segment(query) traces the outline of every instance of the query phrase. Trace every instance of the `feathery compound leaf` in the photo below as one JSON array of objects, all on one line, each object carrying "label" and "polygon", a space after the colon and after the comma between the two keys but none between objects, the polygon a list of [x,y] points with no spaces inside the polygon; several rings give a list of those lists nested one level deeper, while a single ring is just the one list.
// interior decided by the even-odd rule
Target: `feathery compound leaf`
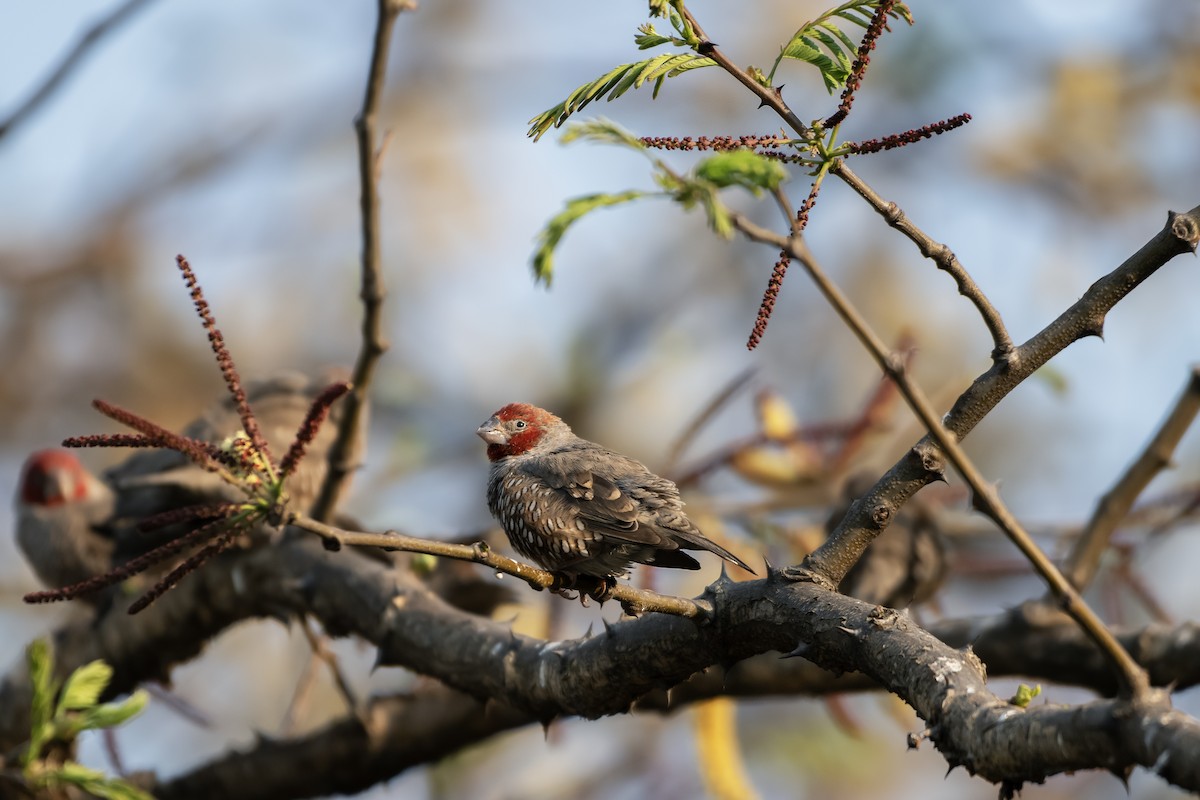
[{"label": "feathery compound leaf", "polygon": [[[868,27],[880,0],[852,0],[825,13],[800,28],[782,49],[776,67],[783,58],[803,61],[817,68],[821,74],[826,88],[831,94],[844,87],[856,56],[858,44],[840,28],[838,19],[863,27]],[[890,18],[913,24],[911,12],[904,3],[897,2],[889,13]]]},{"label": "feathery compound leaf", "polygon": [[530,120],[530,128],[527,135],[536,141],[552,127],[560,127],[568,117],[586,106],[594,100],[607,96],[610,101],[619,97],[631,88],[639,88],[648,80],[655,80],[655,98],[664,79],[697,68],[715,65],[711,58],[694,53],[666,53],[643,61],[621,65],[593,81],[577,88],[564,101]]},{"label": "feathery compound leaf", "polygon": [[614,144],[628,147],[635,150],[642,151],[647,150],[645,144],[631,133],[612,121],[602,118],[594,120],[572,124],[562,136],[559,141],[563,144],[569,144],[578,141],[586,141],[604,144]]},{"label": "feathery compound leaf", "polygon": [[617,194],[596,194],[579,197],[569,200],[566,207],[551,219],[537,237],[538,247],[532,260],[532,266],[535,280],[549,286],[553,276],[553,257],[556,249],[568,228],[585,215],[597,209],[619,205],[645,196],[644,192],[633,190]]},{"label": "feathery compound leaf", "polygon": [[768,158],[748,149],[740,149],[719,153],[702,161],[696,168],[696,176],[711,182],[719,187],[740,186],[758,195],[763,189],[774,190],[789,176],[783,165],[776,160]]}]

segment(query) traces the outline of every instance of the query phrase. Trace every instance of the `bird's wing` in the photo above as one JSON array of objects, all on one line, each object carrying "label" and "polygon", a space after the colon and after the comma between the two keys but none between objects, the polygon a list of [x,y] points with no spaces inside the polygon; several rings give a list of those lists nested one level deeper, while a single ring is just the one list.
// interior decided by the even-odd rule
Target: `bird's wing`
[{"label": "bird's wing", "polygon": [[621,489],[616,482],[597,469],[588,468],[587,459],[574,458],[569,467],[560,459],[549,457],[527,466],[527,470],[542,481],[551,490],[547,512],[554,518],[564,518],[565,527],[575,526],[577,520],[585,526],[585,533],[602,536],[613,541],[667,548],[674,548],[670,539],[654,527],[639,523],[640,504],[631,494]]}]

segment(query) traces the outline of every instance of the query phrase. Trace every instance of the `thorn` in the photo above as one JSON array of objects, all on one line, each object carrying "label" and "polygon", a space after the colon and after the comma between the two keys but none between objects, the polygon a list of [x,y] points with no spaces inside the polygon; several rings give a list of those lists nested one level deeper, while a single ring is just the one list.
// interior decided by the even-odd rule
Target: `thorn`
[{"label": "thorn", "polygon": [[583,636],[584,640],[590,639],[593,635],[594,621],[590,622]]},{"label": "thorn", "polygon": [[669,712],[672,708],[673,699],[673,687],[666,688],[666,708]]},{"label": "thorn", "polygon": [[615,638],[616,630],[612,624],[605,618],[601,619],[605,629],[605,634],[607,638]]},{"label": "thorn", "polygon": [[728,574],[725,563],[722,562],[720,576],[710,584],[705,587],[702,597],[708,598],[715,600],[726,593],[728,589],[734,583]]},{"label": "thorn", "polygon": [[785,576],[783,570],[774,566],[765,556],[764,563],[766,571],[767,579],[768,584],[777,583],[781,583],[785,581]]},{"label": "thorn", "polygon": [[552,716],[540,721],[544,732],[544,740],[548,742],[549,740],[551,727],[556,718],[557,717]]},{"label": "thorn", "polygon": [[793,650],[780,656],[780,659],[787,659],[792,658],[805,657],[810,648],[808,643],[801,641],[797,645]]},{"label": "thorn", "polygon": [[1085,327],[1081,332],[1079,338],[1081,339],[1090,336],[1094,336],[1104,341],[1104,321],[1103,318]]}]

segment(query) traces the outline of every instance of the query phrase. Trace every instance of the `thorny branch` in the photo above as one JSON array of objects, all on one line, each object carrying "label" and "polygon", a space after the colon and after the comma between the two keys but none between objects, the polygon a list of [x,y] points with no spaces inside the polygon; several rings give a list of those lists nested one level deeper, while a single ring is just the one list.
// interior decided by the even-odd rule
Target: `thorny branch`
[{"label": "thorny branch", "polygon": [[[715,610],[709,625],[669,615],[649,615],[616,623],[582,639],[548,642],[513,633],[508,626],[452,609],[406,575],[349,552],[324,554],[311,539],[301,538],[272,547],[234,553],[210,565],[135,619],[118,612],[66,626],[55,638],[62,671],[99,657],[114,665],[113,693],[170,672],[173,665],[197,655],[208,638],[241,620],[264,615],[288,620],[309,613],[334,635],[356,635],[377,646],[379,666],[402,666],[433,677],[475,700],[434,693],[448,704],[443,713],[381,718],[378,704],[368,708],[366,731],[356,719],[333,724],[336,730],[385,750],[394,774],[508,727],[570,715],[590,718],[627,711],[635,702],[660,703],[662,692],[692,678],[700,683],[675,695],[677,703],[725,692],[713,679],[724,673],[737,690],[756,693],[747,681],[803,692],[796,680],[812,680],[816,691],[830,691],[847,685],[803,670],[799,678],[773,658],[745,660],[771,650],[789,652],[835,672],[858,670],[910,704],[928,724],[929,735],[950,761],[994,781],[1035,780],[1068,769],[1154,765],[1165,779],[1186,788],[1200,788],[1200,733],[1191,722],[1169,710],[1162,692],[1137,701],[1103,700],[1073,707],[1041,706],[1021,710],[990,692],[976,656],[956,649],[899,615],[773,571],[767,579],[738,583],[718,579],[704,594]],[[1072,642],[1083,665],[1095,651],[1074,629],[1049,620],[1016,617],[961,622],[958,637],[979,642],[981,656],[1019,652],[1021,664],[1037,671],[1040,659],[1056,659],[1059,648],[1031,644],[1043,635],[1047,643]],[[0,687],[0,744],[7,748],[27,732],[28,678],[18,669]],[[1161,638],[1163,647],[1182,648],[1171,663],[1195,681],[1194,627]],[[383,753],[361,776],[334,769],[330,774],[361,789],[381,779]],[[480,709],[480,700],[487,706],[456,740],[449,733],[463,711]],[[294,742],[259,745],[264,758],[312,743],[305,737]],[[227,759],[236,774],[260,762],[249,755]],[[190,796],[181,777],[164,796]],[[1126,640],[1149,648],[1156,636],[1143,633]],[[215,780],[220,761],[199,770]],[[698,674],[718,664],[728,665],[711,676]]]},{"label": "thorny branch", "polygon": [[[972,489],[977,507],[996,522],[1032,563],[1067,611],[1112,659],[1127,692],[1138,698],[1148,690],[1147,678],[1076,591],[1026,533],[991,486],[987,484],[957,442],[971,429],[956,429],[954,422],[974,417],[965,404],[984,376],[962,395],[943,425],[924,395],[838,288],[827,279],[804,242],[794,237],[783,237],[734,213],[733,222],[747,237],[785,250],[807,270],[819,289],[896,385],[930,432],[857,503],[846,518],[804,565],[836,586],[873,538],[885,529],[898,508],[920,487],[944,476],[943,458],[948,458]],[[1020,347],[1006,364],[995,364],[988,375],[998,372],[1006,384],[1020,371],[1022,377],[986,399],[990,408],[1027,375],[1073,341],[1089,333],[1099,333],[1108,309],[1170,258],[1195,249],[1200,236],[1200,207],[1185,215],[1171,214],[1164,230],[1114,272],[1094,284],[1085,296],[1041,334]],[[1086,313],[1087,325],[1079,325],[1071,337],[1063,337],[1060,322],[1074,313]],[[908,466],[914,471],[907,486],[898,485],[895,473]]]},{"label": "thorny branch", "polygon": [[839,161],[830,171],[846,183],[881,215],[889,226],[899,231],[906,236],[916,245],[923,256],[934,261],[938,268],[944,271],[953,278],[960,294],[973,303],[991,334],[993,342],[992,359],[1002,363],[1012,355],[1013,343],[1000,315],[959,261],[956,255],[944,244],[937,242],[913,223],[895,203],[886,201],[847,167],[844,161]]}]

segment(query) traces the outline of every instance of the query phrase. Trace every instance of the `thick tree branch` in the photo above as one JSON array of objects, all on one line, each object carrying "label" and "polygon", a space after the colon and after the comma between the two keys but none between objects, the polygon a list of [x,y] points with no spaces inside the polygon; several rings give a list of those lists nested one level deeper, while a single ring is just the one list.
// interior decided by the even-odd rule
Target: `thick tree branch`
[{"label": "thick tree branch", "polygon": [[[536,722],[533,717],[496,702],[485,703],[436,683],[409,695],[377,699],[368,706],[366,728],[353,717],[344,718],[306,736],[284,741],[267,739],[242,752],[229,754],[155,788],[156,797],[167,798],[209,797],[253,798],[256,791],[280,797],[355,792],[395,776],[411,766],[436,761],[497,733]],[[1033,604],[986,619],[951,621],[934,627],[931,632],[953,646],[966,647],[973,642],[991,677],[1013,675],[1089,687],[1107,695],[1117,690],[1108,663],[1072,621],[1041,605]],[[776,654],[762,654],[726,667],[714,666],[667,690],[652,691],[635,702],[635,710],[669,712],[715,697],[820,696],[834,693],[878,690],[878,684],[858,672],[835,675],[801,658],[781,659]],[[1200,631],[1191,623],[1172,629],[1160,626],[1120,635],[1123,646],[1136,653],[1159,685],[1173,684],[1177,690],[1200,683]]]},{"label": "thick tree branch", "polygon": [[[930,726],[930,736],[953,764],[962,764],[992,781],[1022,782],[1064,770],[1163,763],[1172,767],[1165,774],[1184,788],[1200,788],[1200,747],[1192,721],[1169,710],[1165,695],[1150,692],[1136,702],[1102,701],[1068,709],[1047,706],[1021,710],[990,694],[976,656],[949,647],[904,617],[805,582],[788,581],[777,571],[769,579],[742,583],[718,581],[705,593],[716,614],[708,626],[665,614],[614,623],[599,634],[572,641],[546,642],[516,635],[504,625],[453,610],[409,579],[352,553],[328,554],[308,539],[231,555],[199,572],[138,618],[111,612],[94,624],[71,625],[57,636],[61,670],[99,657],[116,667],[113,691],[122,691],[197,653],[205,640],[242,618],[267,615],[290,618],[306,611],[333,634],[355,634],[378,645],[380,664],[407,667],[519,716],[495,722],[485,716],[478,735],[529,719],[545,721],[561,715],[598,716],[625,711],[653,690],[665,690],[714,665],[734,663],[769,650],[791,651],[834,671],[858,670],[911,704]],[[0,709],[7,721],[28,704],[28,688],[15,673],[0,688]],[[9,735],[20,735],[20,720],[12,720]]]},{"label": "thick tree branch", "polygon": [[195,770],[151,788],[158,800],[205,800],[216,797],[226,800],[256,800],[264,796],[297,798],[356,793],[394,777],[410,767],[435,761],[505,730],[531,723],[531,718],[507,706],[484,703],[458,691],[436,685],[410,695],[375,699],[365,708],[365,725],[355,717],[343,719],[301,738],[283,741],[262,739],[249,751],[227,754]]}]

